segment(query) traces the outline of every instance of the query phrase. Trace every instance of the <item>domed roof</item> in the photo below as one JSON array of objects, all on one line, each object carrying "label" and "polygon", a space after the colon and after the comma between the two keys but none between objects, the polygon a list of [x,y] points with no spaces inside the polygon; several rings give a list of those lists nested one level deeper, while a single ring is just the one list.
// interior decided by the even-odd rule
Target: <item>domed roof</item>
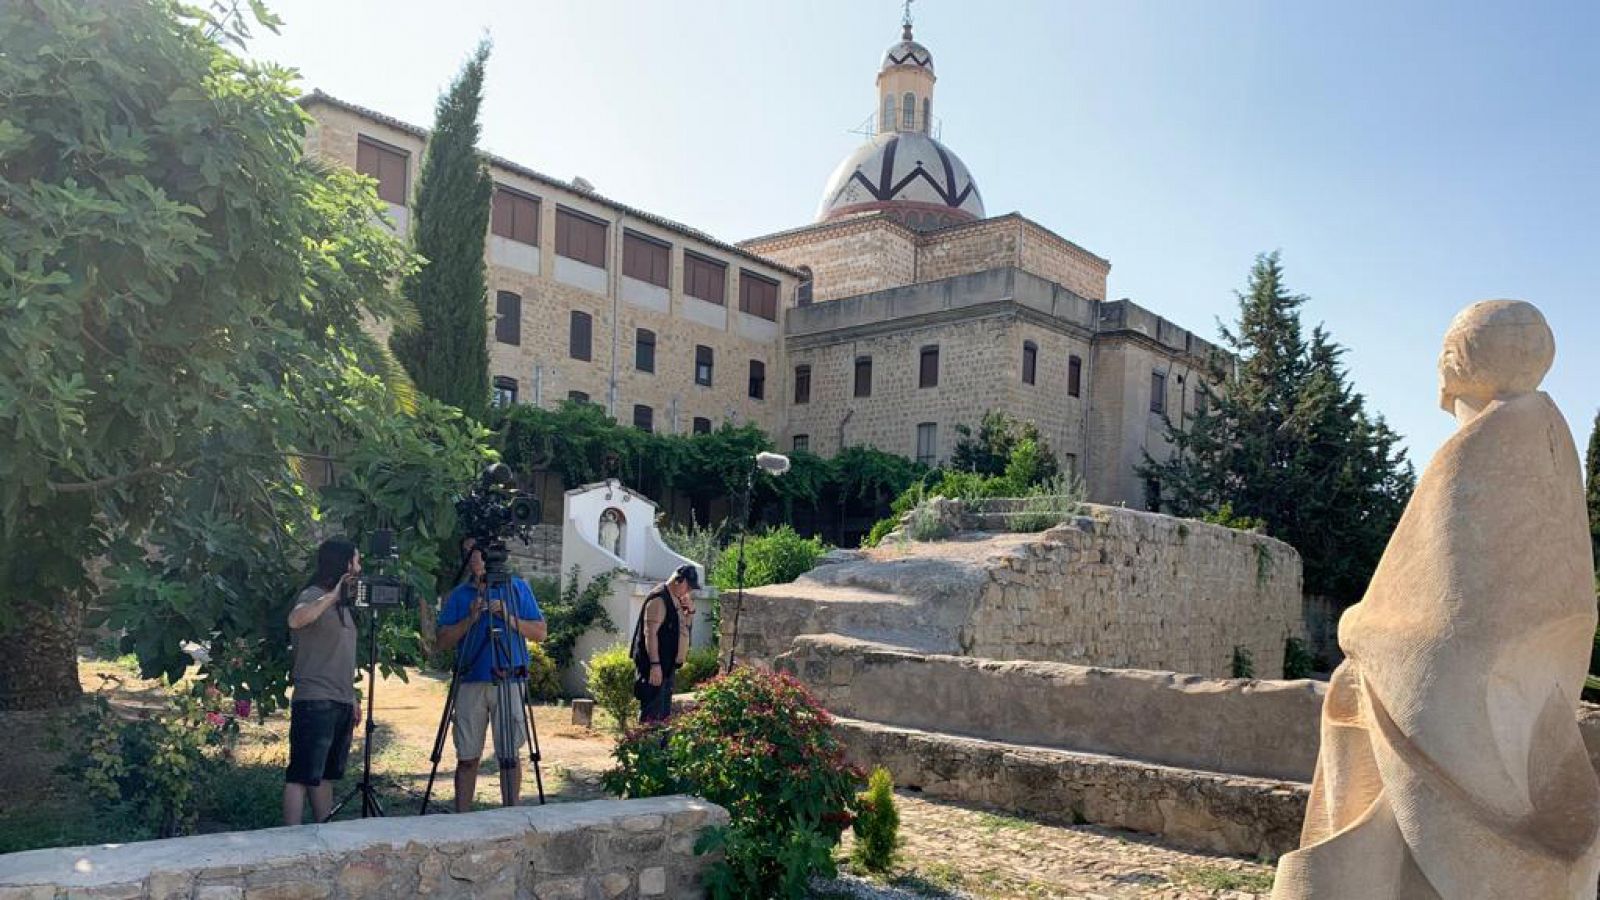
[{"label": "domed roof", "polygon": [[901,65],[913,65],[923,68],[930,74],[935,73],[931,52],[924,46],[912,39],[911,27],[908,23],[903,30],[902,40],[888,48],[885,52],[880,71]]},{"label": "domed roof", "polygon": [[910,227],[925,230],[985,217],[979,190],[962,161],[941,143],[920,131],[883,132],[857,149],[842,161],[828,180],[817,215],[818,222],[883,211]]}]

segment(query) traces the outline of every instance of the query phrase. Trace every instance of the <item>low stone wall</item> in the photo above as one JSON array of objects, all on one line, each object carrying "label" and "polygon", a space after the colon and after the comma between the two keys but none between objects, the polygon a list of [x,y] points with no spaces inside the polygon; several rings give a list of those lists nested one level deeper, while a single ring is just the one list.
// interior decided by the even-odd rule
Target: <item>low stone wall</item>
[{"label": "low stone wall", "polygon": [[545,900],[702,896],[701,876],[716,856],[694,856],[693,845],[704,828],[726,823],[728,814],[719,807],[686,796],[633,801],[603,801],[516,808],[461,815],[376,819],[193,837],[130,844],[41,850],[0,856],[0,900],[51,900],[71,897],[221,900],[312,900],[316,898],[397,898],[423,895],[444,898],[530,897]]},{"label": "low stone wall", "polygon": [[977,740],[838,718],[835,729],[853,763],[864,766],[884,765],[893,773],[896,785],[938,799],[951,800],[1062,824],[1088,823],[1157,834],[1173,844],[1207,852],[1274,858],[1297,847],[1309,789],[1303,784],[1218,775],[1103,756]]},{"label": "low stone wall", "polygon": [[838,636],[806,636],[796,639],[793,650],[777,659],[775,667],[798,676],[834,714],[885,724],[1013,743],[1115,755],[1160,764],[1266,778],[1309,781],[1315,768],[1324,685],[1311,681],[1264,681],[1207,678],[1163,672],[921,654]]}]

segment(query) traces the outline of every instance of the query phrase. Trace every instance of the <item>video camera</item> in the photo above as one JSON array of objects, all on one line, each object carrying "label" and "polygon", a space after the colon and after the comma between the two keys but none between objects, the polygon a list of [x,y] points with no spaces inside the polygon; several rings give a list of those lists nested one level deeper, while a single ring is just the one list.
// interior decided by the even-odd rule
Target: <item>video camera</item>
[{"label": "video camera", "polygon": [[511,468],[503,463],[494,463],[484,469],[478,480],[465,495],[456,500],[455,504],[461,535],[474,539],[476,546],[483,551],[485,562],[491,573],[500,572],[507,558],[506,540],[515,537],[528,544],[534,526],[538,524],[542,515],[542,506],[537,498],[514,487],[515,477]]},{"label": "video camera", "polygon": [[[385,609],[411,606],[414,598],[414,590],[408,582],[395,576],[380,574],[360,575],[346,584],[339,601],[349,607],[359,609]],[[389,529],[376,529],[371,536],[367,558],[369,564],[379,566],[398,561],[398,556],[394,544],[394,532]]]}]

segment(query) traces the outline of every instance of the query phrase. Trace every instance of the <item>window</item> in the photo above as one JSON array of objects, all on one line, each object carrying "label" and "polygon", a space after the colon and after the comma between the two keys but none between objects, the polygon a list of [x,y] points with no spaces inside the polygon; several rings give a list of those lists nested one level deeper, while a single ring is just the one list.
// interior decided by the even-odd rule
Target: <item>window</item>
[{"label": "window", "polygon": [[606,262],[606,240],[607,224],[603,220],[558,206],[556,213],[556,244],[555,251],[558,255],[604,269]]},{"label": "window", "polygon": [[924,98],[922,110],[923,114],[922,131],[926,133],[931,133],[932,128],[931,105],[931,97]]},{"label": "window", "polygon": [[807,266],[800,266],[798,270],[800,274],[800,280],[796,292],[796,303],[800,306],[810,305],[813,301],[813,271]]},{"label": "window", "polygon": [[1068,372],[1068,395],[1074,397],[1079,397],[1081,393],[1081,379],[1082,361],[1080,357],[1074,355],[1069,357]]},{"label": "window", "polygon": [[740,269],[740,311],[774,322],[777,316],[779,283],[746,270]]},{"label": "window", "polygon": [[406,205],[408,195],[408,153],[392,146],[362,136],[358,139],[357,156],[357,171],[378,181],[377,191],[379,198],[391,204]]},{"label": "window", "polygon": [[588,403],[590,399],[588,393],[581,391],[574,390],[567,393],[567,400],[573,403],[583,404]]},{"label": "window", "polygon": [[517,381],[513,378],[502,376],[496,376],[493,380],[493,404],[497,407],[508,407],[516,404],[517,394]]},{"label": "window", "polygon": [[630,230],[624,230],[623,253],[623,275],[661,287],[669,287],[670,245]]},{"label": "window", "polygon": [[588,361],[592,359],[592,317],[589,313],[581,311],[572,311],[570,315],[569,354],[571,358]]},{"label": "window", "polygon": [[519,295],[506,291],[497,291],[496,298],[495,337],[498,342],[513,345],[520,345],[521,299]]},{"label": "window", "polygon": [[683,290],[685,294],[718,305],[725,305],[726,267],[727,265],[685,250],[684,257]]},{"label": "window", "polygon": [[896,113],[896,105],[893,93],[884,95],[880,131],[890,131],[894,130]]},{"label": "window", "polygon": [[795,367],[794,378],[794,404],[805,404],[809,403],[811,388],[811,367],[807,365],[800,365]]},{"label": "window", "polygon": [[793,437],[792,451],[797,453],[809,451],[809,436],[805,434],[798,434]]},{"label": "window", "polygon": [[765,371],[765,363],[760,360],[751,360],[749,368],[749,382],[748,391],[750,398],[759,400],[764,399]]},{"label": "window", "polygon": [[939,349],[937,345],[922,346],[920,353],[919,388],[928,388],[937,387],[939,374]]},{"label": "window", "polygon": [[917,425],[916,440],[916,462],[926,465],[933,465],[937,457],[937,423],[921,423]]},{"label": "window", "polygon": [[1151,386],[1150,411],[1156,413],[1164,413],[1166,408],[1166,376],[1164,372],[1153,371],[1151,375]]},{"label": "window", "polygon": [[854,396],[859,398],[864,397],[870,397],[872,386],[872,362],[870,357],[864,356],[856,358],[854,376]]},{"label": "window", "polygon": [[539,200],[532,196],[497,184],[492,199],[491,234],[530,245],[537,245],[539,212]]},{"label": "window", "polygon": [[1037,347],[1034,342],[1025,341],[1023,351],[1022,376],[1023,383],[1031,385],[1036,384],[1037,354]]},{"label": "window", "polygon": [[635,363],[637,371],[655,373],[656,334],[650,330],[641,328],[636,330],[636,358]]},{"label": "window", "polygon": [[902,98],[902,130],[908,131],[913,130],[916,110],[916,97],[910,92],[905,92]]},{"label": "window", "polygon": [[634,427],[647,432],[653,431],[653,409],[649,406],[636,404],[633,409],[633,423]]},{"label": "window", "polygon": [[714,357],[712,348],[702,345],[697,345],[695,351],[695,384],[710,387],[713,383]]},{"label": "window", "polygon": [[692,424],[692,433],[699,435],[709,434],[711,431],[711,422],[708,418],[700,417],[694,417]]}]

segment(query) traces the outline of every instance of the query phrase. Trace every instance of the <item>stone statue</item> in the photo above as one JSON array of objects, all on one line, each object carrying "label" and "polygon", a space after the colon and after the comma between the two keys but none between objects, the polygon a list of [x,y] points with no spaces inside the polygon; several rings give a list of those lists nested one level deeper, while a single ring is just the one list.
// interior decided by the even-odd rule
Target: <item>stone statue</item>
[{"label": "stone statue", "polygon": [[1323,711],[1320,753],[1299,850],[1281,858],[1274,900],[1533,900],[1593,900],[1600,872],[1600,787],[1574,720],[1596,624],[1594,570],[1577,455],[1567,424],[1548,395],[1537,390],[1554,357],[1554,338],[1538,309],[1520,301],[1485,301],[1466,308],[1451,323],[1439,363],[1442,405],[1459,426],[1426,468],[1361,601],[1343,615],[1338,632],[1347,660],[1334,673]]},{"label": "stone statue", "polygon": [[622,515],[616,508],[608,508],[601,514],[598,530],[598,542],[601,547],[615,556],[622,558]]}]

